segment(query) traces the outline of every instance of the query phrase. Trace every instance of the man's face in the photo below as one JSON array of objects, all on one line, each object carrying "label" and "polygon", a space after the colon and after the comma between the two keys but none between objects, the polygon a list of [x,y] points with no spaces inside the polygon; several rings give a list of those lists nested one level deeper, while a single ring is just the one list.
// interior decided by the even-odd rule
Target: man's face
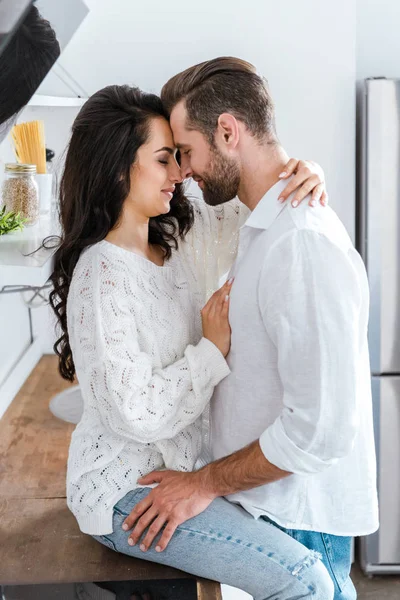
[{"label": "man's face", "polygon": [[187,115],[183,100],[173,108],[170,117],[170,123],[173,133],[175,144],[181,152],[181,174],[184,179],[192,177],[198,184],[203,193],[205,202],[213,206],[224,203],[234,198],[238,193],[240,178],[240,171],[238,163],[232,158],[226,155],[218,148],[217,143],[212,146],[201,132],[186,128]]}]

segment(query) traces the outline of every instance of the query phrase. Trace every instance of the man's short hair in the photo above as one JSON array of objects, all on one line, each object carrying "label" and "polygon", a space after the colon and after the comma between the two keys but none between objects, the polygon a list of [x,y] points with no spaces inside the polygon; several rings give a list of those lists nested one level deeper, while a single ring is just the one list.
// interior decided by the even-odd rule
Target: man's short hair
[{"label": "man's short hair", "polygon": [[219,117],[222,113],[230,113],[245,124],[250,133],[260,141],[264,142],[276,139],[274,105],[268,90],[267,81],[257,73],[253,65],[241,59],[232,57],[220,57],[191,67],[171,78],[162,88],[161,97],[163,103],[169,114],[180,101],[184,100],[187,113],[187,127],[201,131],[212,144]]}]

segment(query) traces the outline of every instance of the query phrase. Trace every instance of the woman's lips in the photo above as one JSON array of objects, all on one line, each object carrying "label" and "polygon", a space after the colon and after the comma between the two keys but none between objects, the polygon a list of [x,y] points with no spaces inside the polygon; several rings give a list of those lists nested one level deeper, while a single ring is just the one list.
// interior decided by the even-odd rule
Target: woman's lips
[{"label": "woman's lips", "polygon": [[163,193],[167,196],[169,200],[172,200],[174,191],[174,189],[165,189],[167,190],[162,190],[162,194]]}]

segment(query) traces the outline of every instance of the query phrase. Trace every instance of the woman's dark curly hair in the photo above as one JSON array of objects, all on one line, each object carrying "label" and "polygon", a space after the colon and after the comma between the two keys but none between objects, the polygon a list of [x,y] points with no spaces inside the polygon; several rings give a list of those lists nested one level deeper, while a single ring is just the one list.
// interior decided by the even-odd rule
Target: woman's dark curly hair
[{"label": "woman's dark curly hair", "polygon": [[[87,247],[101,241],[118,223],[121,216],[123,204],[129,193],[131,166],[135,162],[137,151],[148,139],[152,119],[167,116],[159,96],[142,92],[135,87],[113,85],[105,88],[96,93],[85,103],[74,122],[60,186],[59,201],[60,218],[62,231],[60,244],[55,254],[54,270],[51,279],[54,288],[50,295],[50,302],[63,332],[53,347],[59,358],[59,372],[63,378],[73,382],[75,375],[75,368],[68,335],[66,309],[69,288],[75,267],[82,251]],[[171,255],[171,248],[177,248],[179,239],[183,238],[193,225],[193,209],[189,200],[185,197],[182,184],[175,186],[175,192],[170,205],[170,212],[150,219],[149,228],[149,242],[162,248],[167,260]]]}]

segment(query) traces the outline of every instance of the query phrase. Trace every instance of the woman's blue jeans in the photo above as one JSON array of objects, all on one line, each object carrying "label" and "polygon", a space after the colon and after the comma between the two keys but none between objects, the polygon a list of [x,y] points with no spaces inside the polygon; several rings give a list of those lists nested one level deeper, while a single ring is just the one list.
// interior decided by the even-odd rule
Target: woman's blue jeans
[{"label": "woman's blue jeans", "polygon": [[165,551],[159,553],[155,552],[156,541],[146,553],[141,552],[138,544],[132,548],[127,541],[129,533],[122,530],[122,524],[135,505],[150,492],[150,488],[139,488],[130,492],[115,505],[113,517],[113,533],[93,537],[116,552],[174,567],[195,575],[214,580],[242,589],[258,600],[298,600],[303,599],[334,600],[334,584],[317,551],[310,549],[271,523],[264,520],[256,520],[240,507],[222,498],[216,499],[203,513],[179,526]]}]

